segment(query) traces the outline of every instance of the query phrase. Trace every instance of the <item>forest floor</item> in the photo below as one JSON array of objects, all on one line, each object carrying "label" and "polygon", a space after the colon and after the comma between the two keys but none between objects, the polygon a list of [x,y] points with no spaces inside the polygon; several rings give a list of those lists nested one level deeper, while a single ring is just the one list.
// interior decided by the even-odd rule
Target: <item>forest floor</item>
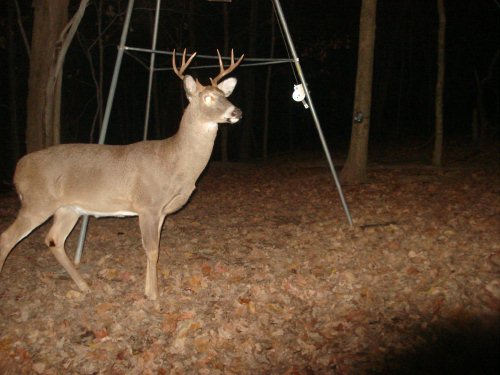
[{"label": "forest floor", "polygon": [[[345,187],[344,192],[354,219],[354,227],[348,225],[329,171],[320,159],[279,159],[260,164],[212,164],[199,183],[197,191],[184,209],[167,219],[163,229],[159,266],[160,308],[143,297],[145,266],[146,262],[136,218],[91,219],[80,271],[91,287],[91,293],[83,295],[44,245],[47,223],[18,245],[7,259],[0,280],[0,374],[473,374],[498,374],[500,369],[499,317],[500,313],[500,175],[497,161],[457,164],[439,170],[411,164],[373,166],[366,184]],[[5,230],[17,214],[18,202],[13,193],[0,196],[0,231]],[[75,230],[67,241],[68,254],[73,254],[79,231]]]}]

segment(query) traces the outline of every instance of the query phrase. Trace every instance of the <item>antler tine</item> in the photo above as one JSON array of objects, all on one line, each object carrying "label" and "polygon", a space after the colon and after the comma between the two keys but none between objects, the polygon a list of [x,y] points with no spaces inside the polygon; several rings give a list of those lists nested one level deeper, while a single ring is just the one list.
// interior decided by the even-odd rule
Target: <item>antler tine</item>
[{"label": "antler tine", "polygon": [[176,51],[174,48],[172,56],[172,66],[173,70],[178,77],[182,80],[184,79],[184,75],[183,74],[197,53],[195,52],[191,55],[187,62],[186,61],[186,49],[184,49],[182,57],[182,61],[180,69],[177,68],[176,63]]},{"label": "antler tine", "polygon": [[231,61],[230,65],[226,70],[224,67],[223,63],[222,58],[218,49],[217,48],[217,53],[219,61],[220,69],[220,70],[219,74],[214,78],[210,78],[210,79],[212,86],[216,86],[219,80],[230,73],[240,64],[244,57],[244,53],[235,63],[234,58],[234,51],[235,50],[231,49]]}]

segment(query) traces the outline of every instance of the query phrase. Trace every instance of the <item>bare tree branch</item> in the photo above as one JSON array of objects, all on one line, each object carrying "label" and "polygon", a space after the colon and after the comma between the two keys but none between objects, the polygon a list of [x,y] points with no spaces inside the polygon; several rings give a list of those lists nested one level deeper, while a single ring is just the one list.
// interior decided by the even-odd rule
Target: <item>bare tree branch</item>
[{"label": "bare tree branch", "polygon": [[78,27],[87,7],[89,0],[81,0],[80,4],[78,9],[72,18],[68,23],[62,32],[57,44],[61,46],[58,48],[56,64],[54,69],[55,75],[55,81],[60,74],[67,51],[72,41]]},{"label": "bare tree branch", "polygon": [[60,143],[60,129],[57,129],[53,132],[47,130],[48,128],[53,127],[54,111],[54,107],[50,107],[51,99],[53,96],[56,85],[61,76],[63,64],[66,56],[67,51],[71,43],[90,0],[81,0],[80,4],[78,9],[61,33],[56,45],[54,57],[55,61],[52,66],[49,80],[47,84],[44,114],[44,126],[47,128],[45,134],[52,134],[52,141],[48,144],[56,144]]},{"label": "bare tree branch", "polygon": [[25,46],[28,57],[29,58],[31,58],[31,50],[23,23],[22,22],[21,13],[19,5],[17,0],[14,0],[17,16],[17,20],[22,38]]},{"label": "bare tree branch", "polygon": [[99,113],[101,109],[100,106],[100,102],[99,97],[101,88],[97,79],[97,75],[95,70],[93,58],[90,52],[90,48],[85,48],[84,44],[80,35],[80,33],[77,33],[77,39],[79,42],[89,63],[90,70],[93,83],[94,83],[94,87],[96,91],[96,105],[97,109],[94,115],[90,133],[89,140],[92,144],[93,140],[93,136],[97,123],[99,119]]}]

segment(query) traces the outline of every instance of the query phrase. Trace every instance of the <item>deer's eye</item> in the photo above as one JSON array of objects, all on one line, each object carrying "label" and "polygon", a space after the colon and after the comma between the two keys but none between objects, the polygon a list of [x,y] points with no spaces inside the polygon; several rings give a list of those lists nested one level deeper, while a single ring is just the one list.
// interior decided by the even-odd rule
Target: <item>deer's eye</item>
[{"label": "deer's eye", "polygon": [[203,100],[204,104],[209,106],[212,105],[215,100],[215,99],[212,95],[208,94],[207,94],[203,96]]}]

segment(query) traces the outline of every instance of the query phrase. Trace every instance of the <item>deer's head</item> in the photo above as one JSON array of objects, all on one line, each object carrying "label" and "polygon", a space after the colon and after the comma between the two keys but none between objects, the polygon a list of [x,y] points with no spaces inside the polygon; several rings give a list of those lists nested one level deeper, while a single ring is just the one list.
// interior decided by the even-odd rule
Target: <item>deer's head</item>
[{"label": "deer's head", "polygon": [[237,83],[237,78],[229,78],[219,82],[221,78],[227,75],[235,69],[241,62],[244,56],[242,55],[235,63],[234,58],[234,52],[231,50],[231,65],[225,70],[219,51],[217,53],[219,58],[220,72],[215,78],[210,78],[211,84],[206,86],[202,85],[199,81],[194,79],[192,76],[183,74],[186,69],[197,53],[192,54],[186,63],[186,49],[183,53],[181,66],[178,70],[175,60],[175,49],[172,58],[172,63],[173,69],[177,76],[182,79],[185,91],[188,99],[191,105],[197,108],[199,116],[205,121],[219,123],[236,123],[242,116],[242,111],[236,107],[227,99],[233,91]]}]

